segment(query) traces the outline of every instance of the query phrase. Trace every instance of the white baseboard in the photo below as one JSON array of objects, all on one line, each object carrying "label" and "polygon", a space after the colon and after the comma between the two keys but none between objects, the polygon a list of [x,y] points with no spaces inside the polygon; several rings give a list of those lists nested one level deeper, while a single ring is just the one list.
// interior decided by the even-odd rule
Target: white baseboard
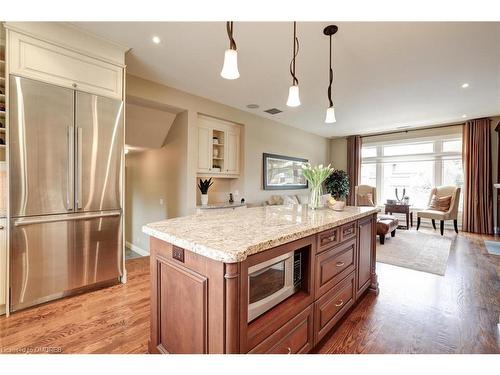
[{"label": "white baseboard", "polygon": [[126,247],[130,248],[133,251],[143,256],[149,256],[150,254],[150,252],[139,247],[127,241],[126,242]]}]

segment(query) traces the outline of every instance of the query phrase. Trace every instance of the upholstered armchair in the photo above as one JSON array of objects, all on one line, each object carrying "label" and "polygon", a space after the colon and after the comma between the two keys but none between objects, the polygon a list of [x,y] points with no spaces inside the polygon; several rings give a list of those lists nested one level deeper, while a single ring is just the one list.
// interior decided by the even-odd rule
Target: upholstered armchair
[{"label": "upholstered armchair", "polygon": [[[377,215],[377,234],[379,237],[380,243],[382,246],[385,242],[385,237],[389,232],[391,235],[391,237],[395,237],[397,228],[399,224],[398,220],[395,216],[389,215]],[[365,185],[355,186],[354,195],[355,193],[354,201],[356,206],[376,206],[376,188],[371,186]],[[371,194],[371,203],[369,200],[367,194]]]},{"label": "upholstered armchair", "polygon": [[434,195],[438,198],[441,198],[451,196],[450,206],[447,211],[441,211],[430,208],[417,212],[417,230],[418,230],[421,222],[421,218],[431,219],[432,224],[434,229],[436,229],[435,219],[440,221],[440,232],[442,236],[444,232],[444,220],[453,220],[455,232],[458,233],[458,227],[457,223],[459,202],[460,198],[460,188],[453,186],[440,186],[432,189],[430,194],[428,206],[430,206]]},{"label": "upholstered armchair", "polygon": [[371,194],[372,196],[373,205],[375,206],[377,205],[376,198],[376,188],[368,185],[357,185],[359,186],[355,186],[355,192],[354,190],[355,196],[354,198],[355,206],[359,206],[360,204],[359,205],[360,196],[366,195],[367,194]]}]

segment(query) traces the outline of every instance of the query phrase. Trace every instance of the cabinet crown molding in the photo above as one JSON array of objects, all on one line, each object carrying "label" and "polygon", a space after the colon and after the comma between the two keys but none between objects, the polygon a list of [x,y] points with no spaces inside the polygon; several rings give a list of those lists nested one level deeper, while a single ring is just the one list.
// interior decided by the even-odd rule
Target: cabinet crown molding
[{"label": "cabinet crown molding", "polygon": [[64,22],[5,22],[4,26],[7,30],[17,32],[43,41],[49,43],[57,45],[71,51],[79,53],[105,62],[114,64],[125,68],[125,53],[131,49],[84,30],[73,24]]}]

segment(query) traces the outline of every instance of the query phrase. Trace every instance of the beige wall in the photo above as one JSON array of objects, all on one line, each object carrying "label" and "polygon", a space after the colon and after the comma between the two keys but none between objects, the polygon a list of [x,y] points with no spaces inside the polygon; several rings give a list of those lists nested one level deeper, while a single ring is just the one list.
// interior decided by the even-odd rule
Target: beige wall
[{"label": "beige wall", "polygon": [[126,137],[125,141],[126,145],[138,148],[160,148],[164,143],[167,134],[176,116],[176,114],[143,105],[132,104],[127,102],[126,115]]},{"label": "beige wall", "polygon": [[347,171],[347,138],[335,138],[334,139],[330,139],[329,144],[329,161],[333,168],[342,170]]},{"label": "beige wall", "polygon": [[[134,241],[145,236],[140,233],[143,224],[157,220],[193,213],[197,202],[196,172],[197,154],[197,139],[196,132],[198,115],[203,114],[242,125],[241,156],[241,176],[238,180],[218,181],[212,200],[220,200],[230,192],[240,191],[239,198],[244,197],[248,203],[264,202],[270,195],[282,193],[291,194],[305,191],[262,191],[262,153],[272,153],[305,158],[314,164],[328,163],[328,139],[203,98],[128,74],[127,79],[127,98],[156,103],[184,110],[181,133],[172,133],[176,127],[177,117],[166,139],[176,140],[176,148],[167,142],[161,150],[146,151],[142,154],[128,154],[127,159],[127,207],[133,206],[127,214],[135,217],[127,219],[127,240],[145,249],[149,247],[142,241],[140,246]],[[158,208],[159,196],[165,196],[165,208]],[[175,181],[176,188],[167,188],[167,181]],[[180,162],[173,155],[181,155]],[[146,195],[146,197],[134,197],[134,195]],[[141,172],[136,169],[146,169]]]},{"label": "beige wall", "polygon": [[142,226],[147,223],[187,214],[187,189],[186,185],[187,179],[187,138],[188,134],[187,111],[177,114],[162,148],[140,152],[130,152],[126,158],[126,211],[125,215],[126,227],[126,241],[143,249],[149,249],[148,237],[142,233]]}]

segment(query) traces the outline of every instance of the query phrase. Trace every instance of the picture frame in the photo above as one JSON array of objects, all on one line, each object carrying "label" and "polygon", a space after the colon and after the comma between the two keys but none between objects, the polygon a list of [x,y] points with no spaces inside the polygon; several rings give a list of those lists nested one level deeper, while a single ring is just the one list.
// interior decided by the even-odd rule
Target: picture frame
[{"label": "picture frame", "polygon": [[267,153],[263,153],[263,190],[285,190],[308,189],[308,182],[302,172],[302,165],[308,164],[308,159],[287,156]]}]

